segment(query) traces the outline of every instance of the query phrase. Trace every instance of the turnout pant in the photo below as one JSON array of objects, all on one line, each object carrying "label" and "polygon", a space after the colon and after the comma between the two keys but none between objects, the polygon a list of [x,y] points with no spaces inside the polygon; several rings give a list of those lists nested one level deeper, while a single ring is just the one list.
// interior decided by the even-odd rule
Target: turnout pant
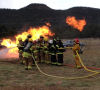
[{"label": "turnout pant", "polygon": [[75,59],[76,68],[81,68],[82,67],[80,63],[79,58],[77,55],[74,55]]},{"label": "turnout pant", "polygon": [[48,51],[45,51],[45,63],[49,64],[50,62],[50,56]]},{"label": "turnout pant", "polygon": [[63,54],[57,54],[57,57],[58,63],[63,63]]},{"label": "turnout pant", "polygon": [[51,54],[51,62],[52,64],[56,64],[57,62],[56,58],[56,54]]},{"label": "turnout pant", "polygon": [[19,62],[22,63],[23,63],[23,59],[22,52],[19,52]]}]

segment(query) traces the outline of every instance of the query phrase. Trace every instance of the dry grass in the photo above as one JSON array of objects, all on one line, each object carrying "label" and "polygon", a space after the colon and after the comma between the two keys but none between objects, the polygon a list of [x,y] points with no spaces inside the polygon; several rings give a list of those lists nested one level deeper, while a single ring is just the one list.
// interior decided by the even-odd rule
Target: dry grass
[{"label": "dry grass", "polygon": [[[100,90],[100,75],[97,75],[93,77],[83,79],[71,80],[67,80],[55,78],[45,76],[41,74],[40,73],[35,66],[32,71],[25,71],[23,66],[19,64],[18,64],[17,60],[0,60],[4,62],[0,62],[0,90],[34,90],[68,90]],[[82,60],[83,60],[85,65],[87,66],[94,67],[100,67],[99,61],[100,59],[100,39],[81,39],[82,42],[86,43],[86,47],[83,55],[81,55]],[[49,74],[60,76],[69,77],[73,77],[82,76],[90,74],[91,73],[87,72],[83,69],[79,69],[73,68],[66,66],[61,67],[49,65],[44,64],[40,64],[42,65],[39,65],[43,71]],[[64,54],[64,63],[67,64],[74,64],[74,60],[72,52],[70,49],[67,49],[65,53]]]}]

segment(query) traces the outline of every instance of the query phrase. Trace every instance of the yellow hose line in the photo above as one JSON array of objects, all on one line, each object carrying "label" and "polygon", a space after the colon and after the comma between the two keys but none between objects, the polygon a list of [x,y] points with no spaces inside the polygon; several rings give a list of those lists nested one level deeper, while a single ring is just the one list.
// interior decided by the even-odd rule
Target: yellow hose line
[{"label": "yellow hose line", "polygon": [[97,73],[100,73],[100,72],[94,71],[87,68],[83,63],[78,53],[79,52],[76,52],[78,57],[79,57],[80,62],[83,67],[86,71]]},{"label": "yellow hose line", "polygon": [[39,70],[39,72],[46,76],[55,78],[59,78],[68,80],[81,79],[90,77],[95,75],[99,73],[97,72],[96,72],[92,74],[86,75],[88,76],[76,77],[64,77],[52,75],[50,75],[42,71],[35,60],[34,56],[32,54],[32,57],[38,70]]},{"label": "yellow hose line", "polygon": [[[79,58],[81,64],[86,71],[97,73],[100,73],[100,72],[94,71],[89,69],[84,65],[82,60],[79,55],[77,51],[76,50],[77,55]],[[68,48],[73,48],[71,47],[65,47]]]}]

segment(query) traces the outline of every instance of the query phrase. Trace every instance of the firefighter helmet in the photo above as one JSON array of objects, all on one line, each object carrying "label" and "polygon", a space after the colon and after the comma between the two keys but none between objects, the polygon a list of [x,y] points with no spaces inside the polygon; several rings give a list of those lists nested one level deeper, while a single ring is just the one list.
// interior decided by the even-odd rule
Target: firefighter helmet
[{"label": "firefighter helmet", "polygon": [[26,37],[31,38],[33,36],[30,34]]},{"label": "firefighter helmet", "polygon": [[40,38],[44,38],[41,34]]},{"label": "firefighter helmet", "polygon": [[48,41],[48,38],[44,38],[44,41]]},{"label": "firefighter helmet", "polygon": [[18,41],[21,41],[23,39],[20,37],[19,36]]},{"label": "firefighter helmet", "polygon": [[49,43],[52,44],[53,44],[53,40],[49,40]]},{"label": "firefighter helmet", "polygon": [[74,41],[75,43],[79,43],[79,39],[77,38],[75,38]]}]

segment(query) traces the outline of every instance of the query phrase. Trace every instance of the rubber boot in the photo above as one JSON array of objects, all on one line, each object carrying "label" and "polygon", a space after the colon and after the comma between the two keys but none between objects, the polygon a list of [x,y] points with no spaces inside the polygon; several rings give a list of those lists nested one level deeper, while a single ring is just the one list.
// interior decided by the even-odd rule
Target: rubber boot
[{"label": "rubber boot", "polygon": [[29,61],[28,68],[28,70],[32,70],[32,61]]},{"label": "rubber boot", "polygon": [[25,64],[25,60],[22,60],[23,64]]},{"label": "rubber boot", "polygon": [[58,66],[62,66],[64,64],[62,63],[57,63]]},{"label": "rubber boot", "polygon": [[28,70],[28,66],[25,66],[25,70]]},{"label": "rubber boot", "polygon": [[57,65],[57,62],[53,62],[50,64],[54,65]]},{"label": "rubber boot", "polygon": [[29,65],[28,68],[28,70],[32,70],[32,66]]},{"label": "rubber boot", "polygon": [[20,64],[23,65],[23,60],[20,60]]}]

